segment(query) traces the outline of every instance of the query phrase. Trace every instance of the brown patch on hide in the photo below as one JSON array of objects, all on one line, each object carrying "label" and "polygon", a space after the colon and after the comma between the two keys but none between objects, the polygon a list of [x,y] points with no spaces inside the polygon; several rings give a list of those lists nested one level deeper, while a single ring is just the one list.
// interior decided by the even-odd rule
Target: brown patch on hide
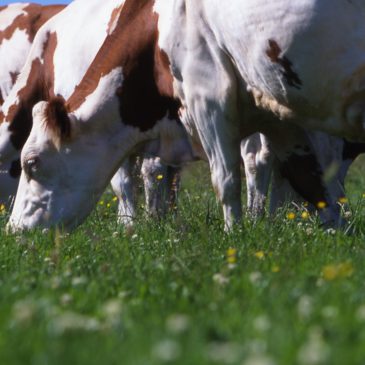
[{"label": "brown patch on hide", "polygon": [[292,68],[293,64],[286,56],[282,57],[280,56],[282,51],[281,49],[275,40],[268,39],[269,47],[266,51],[267,55],[271,61],[271,62],[279,64],[283,69],[282,73],[288,85],[295,88],[300,89],[302,85],[302,82],[297,73]]},{"label": "brown patch on hide", "polygon": [[13,86],[14,85],[17,79],[18,75],[18,73],[14,72],[10,72],[10,75]]},{"label": "brown patch on hide", "polygon": [[122,67],[122,84],[114,91],[119,101],[121,119],[124,124],[136,127],[143,131],[153,128],[157,121],[167,115],[173,118],[177,118],[177,114],[180,103],[173,97],[172,78],[168,64],[167,56],[158,49],[157,15],[153,11],[154,0],[126,0],[113,32],[108,36],[89,69],[68,102],[70,112],[77,110],[96,89],[102,77],[107,75],[117,68]]},{"label": "brown patch on hide", "polygon": [[44,61],[42,64],[41,59],[37,58],[32,61],[31,68],[25,87],[19,90],[17,96],[18,101],[10,107],[5,118],[9,123],[9,130],[11,133],[11,142],[17,150],[20,150],[23,146],[30,133],[32,125],[32,110],[35,104],[41,100],[45,100],[53,96],[54,77],[53,58],[54,53],[57,43],[57,38],[55,33],[48,34],[48,39],[44,44],[43,52],[41,57]]}]

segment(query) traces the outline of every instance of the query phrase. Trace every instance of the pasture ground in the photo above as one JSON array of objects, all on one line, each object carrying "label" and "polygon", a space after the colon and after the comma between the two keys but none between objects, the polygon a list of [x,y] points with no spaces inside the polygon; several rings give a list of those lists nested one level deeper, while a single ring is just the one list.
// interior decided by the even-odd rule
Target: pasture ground
[{"label": "pasture ground", "polygon": [[347,181],[348,196],[351,203],[353,236],[338,232],[323,232],[314,219],[303,219],[300,212],[288,220],[289,207],[272,220],[266,219],[256,224],[246,222],[229,235],[223,233],[220,209],[213,195],[205,164],[197,165],[185,173],[178,215],[163,222],[154,222],[144,217],[139,219],[133,233],[127,234],[116,225],[115,214],[116,203],[110,193],[106,193],[92,216],[78,229],[70,235],[36,232],[19,235],[5,235],[6,212],[0,218],[0,364],[8,365],[109,364],[137,365],[172,364],[190,365],[221,364],[256,365],[315,365],[319,364],[352,365],[365,363],[365,183],[365,160],[356,162]]}]

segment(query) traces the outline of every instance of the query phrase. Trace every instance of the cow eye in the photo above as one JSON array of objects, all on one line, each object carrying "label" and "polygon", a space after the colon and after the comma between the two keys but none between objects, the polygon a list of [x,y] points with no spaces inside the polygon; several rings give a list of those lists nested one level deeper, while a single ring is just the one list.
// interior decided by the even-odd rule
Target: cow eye
[{"label": "cow eye", "polygon": [[38,171],[39,165],[39,158],[35,157],[33,157],[26,159],[24,162],[23,168],[27,177],[32,178],[37,171]]}]

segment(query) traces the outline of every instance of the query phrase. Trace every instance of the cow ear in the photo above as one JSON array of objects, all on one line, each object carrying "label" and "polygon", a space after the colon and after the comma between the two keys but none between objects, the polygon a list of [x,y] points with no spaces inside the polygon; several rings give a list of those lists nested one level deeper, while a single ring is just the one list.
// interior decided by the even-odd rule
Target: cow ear
[{"label": "cow ear", "polygon": [[47,107],[45,111],[46,115],[47,127],[55,132],[59,137],[63,141],[70,139],[71,135],[71,122],[68,113],[65,100],[61,97],[57,97],[50,100]]},{"label": "cow ear", "polygon": [[58,142],[57,144],[70,140],[77,130],[74,126],[74,120],[75,118],[72,114],[68,113],[66,103],[64,99],[60,97],[55,98],[47,102],[43,101],[36,104],[33,109],[33,121],[34,125],[40,124],[43,128],[47,130]]}]

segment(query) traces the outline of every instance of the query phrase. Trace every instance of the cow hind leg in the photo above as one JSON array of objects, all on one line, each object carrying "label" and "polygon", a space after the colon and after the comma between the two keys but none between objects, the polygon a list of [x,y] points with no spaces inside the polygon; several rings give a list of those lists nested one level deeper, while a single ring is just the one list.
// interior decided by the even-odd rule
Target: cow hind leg
[{"label": "cow hind leg", "polygon": [[[324,226],[329,227],[339,227],[344,225],[344,222],[340,215],[340,207],[338,206],[336,197],[332,196],[323,180],[323,171],[319,162],[315,154],[311,143],[307,136],[305,131],[298,127],[294,126],[286,126],[282,133],[277,132],[269,137],[276,155],[280,163],[280,172],[282,176],[288,180],[293,188],[306,200],[318,209],[319,215]],[[281,135],[286,138],[277,138]]]}]

